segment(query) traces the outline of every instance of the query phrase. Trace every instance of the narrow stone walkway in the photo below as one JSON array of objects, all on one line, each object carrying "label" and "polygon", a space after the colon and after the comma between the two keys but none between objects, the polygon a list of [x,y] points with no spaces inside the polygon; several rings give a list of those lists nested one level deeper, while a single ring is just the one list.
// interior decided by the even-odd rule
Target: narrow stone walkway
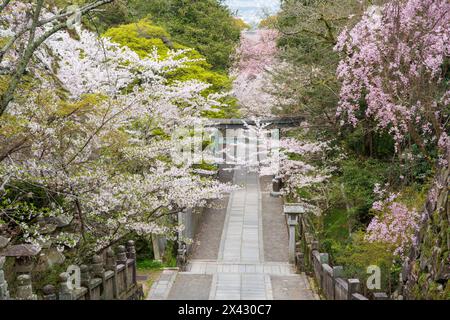
[{"label": "narrow stone walkway", "polygon": [[263,261],[263,252],[261,210],[260,206],[261,200],[260,196],[259,179],[255,173],[251,174],[246,173],[246,170],[235,170],[234,183],[243,188],[233,192],[230,196],[224,230],[222,236],[221,246],[219,252],[219,261],[234,262],[258,262]]},{"label": "narrow stone walkway", "polygon": [[[225,215],[224,217],[210,217],[210,221],[220,221],[223,226],[221,233],[219,248],[217,254],[208,254],[206,259],[200,259],[202,248],[209,252],[217,248],[218,235],[211,236],[211,242],[201,234],[202,241],[192,255],[196,258],[190,260],[185,272],[179,272],[173,281],[172,273],[169,282],[166,275],[163,280],[163,284],[155,283],[148,299],[155,299],[190,300],[206,299],[215,300],[254,300],[293,299],[313,300],[317,297],[310,288],[307,277],[303,274],[296,274],[293,266],[287,262],[287,231],[284,221],[281,202],[277,201],[270,201],[267,190],[267,185],[261,186],[261,181],[258,175],[241,168],[234,170],[233,182],[243,188],[233,192],[229,197],[227,208],[215,213]],[[268,208],[261,208],[264,203]],[[265,240],[271,242],[265,244]]]}]

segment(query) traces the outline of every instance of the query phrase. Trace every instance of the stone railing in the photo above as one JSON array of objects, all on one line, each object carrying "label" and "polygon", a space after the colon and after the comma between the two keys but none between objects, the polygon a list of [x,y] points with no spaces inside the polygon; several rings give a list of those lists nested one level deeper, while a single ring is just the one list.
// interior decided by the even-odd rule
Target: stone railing
[{"label": "stone railing", "polygon": [[45,300],[138,300],[143,298],[142,286],[137,283],[136,276],[136,253],[134,241],[128,241],[126,246],[121,245],[117,247],[116,252],[110,247],[101,255],[94,255],[91,265],[71,266],[64,272],[59,275],[59,283],[57,286],[53,285],[46,285],[43,289],[43,294],[38,297],[33,291],[32,281],[30,273],[22,273],[17,276],[17,286],[15,289],[15,296],[12,297],[2,269],[6,257],[0,257],[0,300],[36,300],[40,299]]},{"label": "stone railing", "polygon": [[[321,253],[319,250],[319,242],[312,237],[311,229],[306,220],[304,215],[298,215],[298,222],[297,235],[301,242],[297,242],[296,251],[296,266],[300,272],[311,272],[321,293],[327,300],[370,300],[362,294],[362,282],[358,279],[349,279],[344,276],[344,270],[342,266],[331,266],[328,253]],[[387,300],[388,296],[383,292],[376,292],[371,294],[371,299],[376,300]]]},{"label": "stone railing", "polygon": [[[290,263],[294,262],[299,272],[307,272],[313,276],[320,292],[327,300],[370,300],[362,294],[362,285],[359,279],[349,279],[344,276],[344,270],[342,266],[332,266],[330,263],[329,254],[319,252],[319,243],[314,236],[315,232],[307,220],[307,213],[301,204],[289,203],[285,201],[284,212],[286,215],[286,220],[289,230],[289,247]],[[275,177],[273,181],[271,195],[277,197],[282,195],[280,191],[283,186],[281,178]],[[387,300],[388,296],[383,292],[375,292],[371,294],[371,299],[376,300]]]}]

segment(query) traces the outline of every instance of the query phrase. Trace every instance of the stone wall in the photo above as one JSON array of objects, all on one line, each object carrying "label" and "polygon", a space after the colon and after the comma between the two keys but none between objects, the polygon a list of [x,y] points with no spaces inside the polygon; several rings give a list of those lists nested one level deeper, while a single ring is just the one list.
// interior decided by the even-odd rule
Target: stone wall
[{"label": "stone wall", "polygon": [[449,193],[450,179],[449,175],[450,169],[448,166],[439,171],[428,195],[425,206],[422,211],[422,219],[420,228],[415,237],[415,241],[408,257],[404,264],[402,274],[403,283],[401,293],[407,299],[450,299],[450,287],[448,283],[450,276],[450,210]]},{"label": "stone wall", "polygon": [[4,278],[2,269],[5,258],[0,256],[0,300],[36,300],[40,299],[45,300],[137,300],[143,298],[142,286],[137,283],[136,276],[136,253],[133,241],[129,241],[126,246],[120,245],[117,248],[115,253],[112,248],[107,249],[102,255],[95,255],[92,259],[92,263],[88,265],[74,266],[70,266],[67,271],[59,274],[59,283],[57,287],[53,285],[46,285],[43,289],[43,294],[39,297],[34,293],[30,273],[25,273],[19,274],[17,278],[17,286],[15,290],[16,293],[14,297],[10,296],[7,283]]}]

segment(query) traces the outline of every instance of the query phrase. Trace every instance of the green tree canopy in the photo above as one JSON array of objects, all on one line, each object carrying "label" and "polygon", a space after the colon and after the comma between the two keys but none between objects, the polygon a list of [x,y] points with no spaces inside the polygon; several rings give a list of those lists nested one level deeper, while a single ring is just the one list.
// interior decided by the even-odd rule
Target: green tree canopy
[{"label": "green tree canopy", "polygon": [[175,41],[187,46],[198,50],[217,71],[226,71],[230,65],[230,56],[233,52],[240,38],[240,32],[245,26],[231,15],[231,11],[221,1],[215,0],[121,0],[108,6],[106,10],[98,16],[96,25],[103,31],[110,27],[133,22],[148,17],[158,25],[162,26],[171,34]]}]

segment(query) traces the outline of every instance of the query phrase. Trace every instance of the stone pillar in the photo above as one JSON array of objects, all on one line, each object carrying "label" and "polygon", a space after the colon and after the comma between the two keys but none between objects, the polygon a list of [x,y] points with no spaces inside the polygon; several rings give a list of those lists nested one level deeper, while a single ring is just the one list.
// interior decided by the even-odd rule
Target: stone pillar
[{"label": "stone pillar", "polygon": [[187,250],[186,245],[184,242],[180,242],[179,245],[177,252],[177,267],[179,267],[181,271],[184,271],[187,261],[186,254]]},{"label": "stone pillar", "polygon": [[281,192],[282,184],[281,178],[277,177],[275,177],[272,181],[272,187],[271,196],[276,197],[277,197],[281,196]]},{"label": "stone pillar", "polygon": [[[123,280],[124,278],[124,284],[123,282],[124,288],[124,290],[127,290],[130,284],[128,283],[127,270],[127,261],[126,250],[125,246],[121,245],[120,244],[117,248],[116,259],[117,263],[120,264],[124,265],[124,270],[122,271],[124,275]],[[121,291],[120,294],[122,293]]]},{"label": "stone pillar", "polygon": [[120,244],[117,248],[117,262],[118,264],[122,264],[126,265],[127,259],[126,253],[126,249],[125,246],[121,245]]},{"label": "stone pillar", "polygon": [[89,267],[86,265],[82,265],[80,266],[81,278],[81,285],[89,289],[90,287],[91,276],[90,274]]},{"label": "stone pillar", "polygon": [[127,255],[128,259],[132,259],[136,260],[136,255],[135,242],[133,240],[129,240],[127,243]]},{"label": "stone pillar", "polygon": [[306,267],[305,269],[304,253],[300,252],[297,252],[296,255],[296,261],[297,271],[301,272],[305,271]]},{"label": "stone pillar", "polygon": [[288,216],[289,236],[289,263],[294,264],[295,264],[295,249],[296,245],[295,232],[295,228],[297,224],[296,214],[289,214]]},{"label": "stone pillar", "polygon": [[154,256],[154,260],[162,262],[161,255],[161,250],[160,248],[158,236],[155,234],[151,234],[151,238],[153,249]]},{"label": "stone pillar", "polygon": [[136,254],[135,243],[133,240],[129,240],[127,243],[127,258],[133,260],[133,265],[131,278],[131,282],[132,284],[136,284],[137,283],[136,266]]},{"label": "stone pillar", "polygon": [[32,289],[31,276],[27,274],[22,274],[17,277],[18,285],[16,295],[18,300],[37,300],[37,296],[33,293]]},{"label": "stone pillar", "polygon": [[114,253],[115,252],[111,249],[113,248],[108,248],[106,252],[106,266],[105,264],[106,270],[112,271],[116,271],[117,269],[117,265]]},{"label": "stone pillar", "polygon": [[113,283],[113,292],[114,298],[118,299],[119,297],[118,286],[117,265],[113,249],[111,247],[107,249],[106,256],[107,256],[106,261],[106,270],[108,270],[114,272]]},{"label": "stone pillar", "polygon": [[70,280],[69,281],[70,276],[68,272],[64,272],[60,274],[59,278],[60,282],[59,295],[59,300],[73,300],[73,292],[68,283]]},{"label": "stone pillar", "polygon": [[92,263],[91,267],[92,273],[94,277],[103,278],[104,276],[104,271],[103,260],[102,256],[98,255],[94,255],[92,259]]},{"label": "stone pillar", "polygon": [[89,266],[88,266],[84,264],[80,266],[80,274],[81,286],[87,288],[87,300],[90,300],[91,294],[91,275]]},{"label": "stone pillar", "polygon": [[57,300],[56,292],[56,288],[52,285],[45,285],[43,289],[43,300]]},{"label": "stone pillar", "polygon": [[6,260],[6,257],[0,257],[0,300],[8,300],[10,297],[8,289],[8,284],[6,281],[4,274],[3,267]]},{"label": "stone pillar", "polygon": [[312,241],[311,245],[311,249],[312,251],[317,250],[318,252],[319,248],[319,242],[317,241]]},{"label": "stone pillar", "polygon": [[222,160],[222,165],[224,168],[227,164],[226,159],[227,159],[226,152],[226,129],[219,129],[220,135],[219,133],[218,142],[218,149],[220,152],[220,157]]},{"label": "stone pillar", "polygon": [[359,279],[349,279],[347,280],[348,288],[348,295],[347,300],[352,300],[352,295],[360,292],[360,283]]}]

